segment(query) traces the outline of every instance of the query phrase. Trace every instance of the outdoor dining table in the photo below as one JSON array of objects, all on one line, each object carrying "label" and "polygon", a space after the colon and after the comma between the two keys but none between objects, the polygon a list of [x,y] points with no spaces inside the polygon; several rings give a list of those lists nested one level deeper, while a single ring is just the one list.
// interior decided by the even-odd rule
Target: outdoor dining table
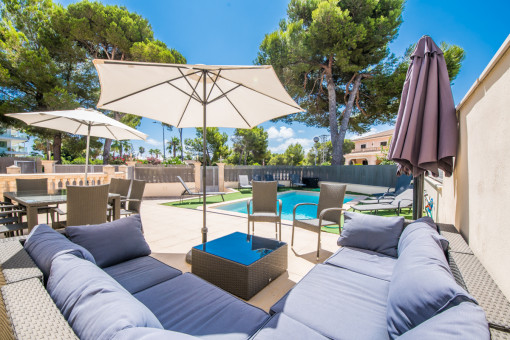
[{"label": "outdoor dining table", "polygon": [[[43,191],[3,192],[4,201],[9,202],[14,201],[26,208],[27,218],[28,232],[30,232],[34,226],[38,225],[38,208],[56,204],[62,204],[67,202],[67,189],[58,189],[53,193]],[[115,220],[120,218],[120,214],[121,198],[120,194],[108,193],[109,201],[112,202],[113,210],[113,219]]]}]

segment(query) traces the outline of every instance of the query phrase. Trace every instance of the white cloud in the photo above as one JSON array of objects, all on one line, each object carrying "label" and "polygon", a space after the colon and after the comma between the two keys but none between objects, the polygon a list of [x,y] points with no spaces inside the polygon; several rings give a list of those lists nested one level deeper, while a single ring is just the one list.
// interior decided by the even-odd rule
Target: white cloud
[{"label": "white cloud", "polygon": [[288,138],[282,143],[277,146],[273,147],[269,147],[269,150],[273,153],[283,153],[287,148],[290,144],[297,144],[295,143],[301,144],[306,154],[313,144],[313,141],[309,139],[303,138]]},{"label": "white cloud", "polygon": [[304,133],[305,131],[301,129],[302,130],[298,130],[298,133]]},{"label": "white cloud", "polygon": [[275,139],[278,141],[282,141],[286,139],[290,138],[294,136],[294,131],[293,129],[289,127],[281,126],[279,130],[273,126],[272,126],[267,130],[268,134],[268,138],[271,139]]},{"label": "white cloud", "polygon": [[149,138],[145,140],[146,143],[153,146],[160,146],[162,143],[161,142],[156,140],[152,138]]}]

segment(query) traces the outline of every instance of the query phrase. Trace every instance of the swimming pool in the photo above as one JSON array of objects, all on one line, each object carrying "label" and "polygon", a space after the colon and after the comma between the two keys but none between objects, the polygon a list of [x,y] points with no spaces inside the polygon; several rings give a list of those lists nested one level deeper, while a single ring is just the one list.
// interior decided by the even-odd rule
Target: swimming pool
[{"label": "swimming pool", "polygon": [[[293,209],[296,204],[301,203],[318,203],[319,199],[319,192],[300,192],[292,191],[278,194],[278,198],[282,200],[282,219],[292,221],[293,217]],[[238,202],[227,204],[215,207],[217,209],[247,214],[246,200]],[[303,206],[298,208],[296,214],[296,218],[301,219],[312,218],[316,218],[317,208],[316,206]],[[354,199],[355,197],[347,194],[344,199],[344,204]]]}]

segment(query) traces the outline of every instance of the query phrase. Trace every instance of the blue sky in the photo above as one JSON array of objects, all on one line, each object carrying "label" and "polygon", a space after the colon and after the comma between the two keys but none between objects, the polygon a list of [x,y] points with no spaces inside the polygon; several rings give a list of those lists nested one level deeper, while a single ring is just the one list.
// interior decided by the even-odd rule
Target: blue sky
[{"label": "blue sky", "polygon": [[[121,5],[147,18],[152,26],[156,38],[181,52],[190,64],[238,65],[252,64],[264,35],[277,29],[279,21],[286,16],[287,0],[260,0],[256,1],[234,0],[229,1],[219,0],[102,0],[103,3]],[[438,44],[442,41],[461,46],[465,49],[466,55],[461,71],[452,88],[455,102],[459,103],[476,79],[487,65],[510,32],[508,17],[510,10],[510,0],[487,0],[482,2],[469,0],[408,0],[403,15],[403,23],[400,28],[398,37],[390,44],[391,51],[400,57],[410,44],[414,43],[424,34],[430,35]],[[313,136],[330,133],[325,129],[312,128],[296,123],[289,125],[268,122],[261,125],[269,131],[269,146],[272,152],[283,152],[290,143],[300,142],[306,149],[311,148]],[[144,118],[139,129],[150,136],[146,142],[133,141],[137,150],[141,144],[146,148],[162,148],[162,130],[160,125]],[[195,136],[195,129],[188,128],[183,131],[184,138]],[[372,132],[383,131],[392,126],[373,126]],[[164,137],[178,136],[176,128],[173,132],[166,132]],[[234,129],[220,129],[231,135]],[[62,4],[66,5],[75,1],[61,0]]]}]

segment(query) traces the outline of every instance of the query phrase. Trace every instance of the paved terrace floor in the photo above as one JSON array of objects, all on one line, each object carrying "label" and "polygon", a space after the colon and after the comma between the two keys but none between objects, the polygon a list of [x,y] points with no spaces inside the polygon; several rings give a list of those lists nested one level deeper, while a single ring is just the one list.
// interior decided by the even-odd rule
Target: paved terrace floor
[{"label": "paved terrace floor", "polygon": [[[145,233],[145,237],[152,250],[152,256],[163,262],[184,272],[191,272],[191,266],[185,262],[185,255],[192,247],[201,244],[202,211],[161,205],[169,200],[144,200],[142,204],[141,215]],[[323,232],[321,236],[321,249],[319,262],[316,258],[317,234],[296,227],[294,248],[290,248],[291,232],[291,225],[282,224],[282,241],[288,242],[288,270],[247,302],[268,311],[270,307],[289,291],[300,279],[310,271],[315,264],[322,262],[338,249],[337,243],[338,235]],[[207,212],[208,241],[237,231],[247,233],[247,218],[214,212]],[[274,223],[255,223],[255,235],[274,239]]]}]

